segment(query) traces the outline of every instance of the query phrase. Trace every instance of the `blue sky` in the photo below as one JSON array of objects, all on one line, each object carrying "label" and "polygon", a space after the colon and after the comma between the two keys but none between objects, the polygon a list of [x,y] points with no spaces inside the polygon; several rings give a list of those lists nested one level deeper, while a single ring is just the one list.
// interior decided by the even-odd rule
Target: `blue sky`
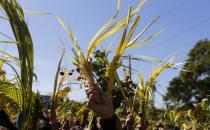
[{"label": "blue sky", "polygon": [[[149,1],[140,12],[139,15],[143,17],[136,32],[138,32],[157,16],[161,16],[160,20],[154,24],[144,36],[145,37],[158,31],[163,28],[167,30],[151,41],[151,43],[140,48],[126,52],[126,54],[132,54],[133,56],[142,55],[163,59],[172,55],[176,57],[175,62],[183,62],[187,57],[188,52],[199,40],[207,38],[210,39],[210,7],[209,9],[210,1],[208,0],[149,0]],[[40,91],[45,94],[52,92],[54,77],[61,50],[61,48],[67,48],[67,54],[64,59],[63,63],[63,67],[74,68],[67,56],[71,54],[72,43],[70,41],[67,35],[57,21],[53,15],[36,15],[26,14],[27,22],[34,42],[35,52],[35,71],[40,81],[34,84],[34,89]],[[45,12],[49,12],[59,16],[73,29],[81,47],[84,51],[92,37],[97,31],[108,19],[112,17],[115,11],[117,0],[52,0],[21,0],[21,4],[24,10],[28,10]],[[158,78],[159,83],[162,87],[157,88],[158,91],[164,94],[169,81],[179,73],[177,70],[168,70]],[[140,72],[144,74],[147,79],[152,69],[152,65],[146,63],[133,61],[132,66],[139,71],[133,76],[135,81]],[[119,18],[126,15],[128,7],[131,6],[136,7],[140,0],[122,0],[120,9]],[[70,96],[71,99],[81,100],[85,98],[84,91],[79,89],[77,86],[73,86]],[[11,34],[8,24],[5,22],[0,21],[1,22],[0,26],[3,32],[9,35]],[[11,52],[15,54],[14,46],[0,45],[1,49]],[[162,106],[162,100],[160,95],[156,94],[156,106]],[[109,41],[104,41],[103,46],[105,47],[109,45]]]}]

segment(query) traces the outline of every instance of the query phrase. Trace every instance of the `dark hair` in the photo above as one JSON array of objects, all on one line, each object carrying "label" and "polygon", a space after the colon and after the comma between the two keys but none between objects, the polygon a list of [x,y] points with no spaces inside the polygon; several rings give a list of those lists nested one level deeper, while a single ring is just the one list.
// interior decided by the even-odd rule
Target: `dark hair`
[{"label": "dark hair", "polygon": [[40,130],[52,130],[51,126],[49,125],[47,125],[41,128],[38,129]]},{"label": "dark hair", "polygon": [[4,110],[0,108],[0,125],[6,128],[13,130],[18,130],[10,121],[9,117]]}]

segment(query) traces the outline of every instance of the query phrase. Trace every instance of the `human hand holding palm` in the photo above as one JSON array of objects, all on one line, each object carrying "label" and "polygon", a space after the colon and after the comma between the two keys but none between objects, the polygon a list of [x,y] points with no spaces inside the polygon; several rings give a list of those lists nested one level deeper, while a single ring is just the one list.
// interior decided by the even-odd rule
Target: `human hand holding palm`
[{"label": "human hand holding palm", "polygon": [[93,87],[88,87],[90,88],[86,89],[86,92],[89,98],[88,103],[88,107],[92,109],[95,113],[103,119],[107,119],[111,118],[114,114],[114,110],[113,106],[112,101],[108,95],[100,88],[97,85]]}]

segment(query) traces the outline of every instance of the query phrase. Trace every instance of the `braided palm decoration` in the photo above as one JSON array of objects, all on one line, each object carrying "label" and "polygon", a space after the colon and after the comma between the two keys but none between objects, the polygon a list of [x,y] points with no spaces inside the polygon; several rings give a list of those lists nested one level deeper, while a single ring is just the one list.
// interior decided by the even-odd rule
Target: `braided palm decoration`
[{"label": "braided palm decoration", "polygon": [[7,80],[0,80],[0,93],[2,93],[6,96],[13,101],[18,104],[19,108],[21,106],[22,102],[21,94],[21,90],[15,86],[15,85],[11,83]]}]

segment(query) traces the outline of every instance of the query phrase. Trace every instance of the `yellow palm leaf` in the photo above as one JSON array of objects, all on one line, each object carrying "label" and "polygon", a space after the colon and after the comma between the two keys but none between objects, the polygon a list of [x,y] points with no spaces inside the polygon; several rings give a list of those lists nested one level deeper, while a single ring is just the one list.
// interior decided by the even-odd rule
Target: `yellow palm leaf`
[{"label": "yellow palm leaf", "polygon": [[4,59],[0,59],[0,68],[1,70],[3,65],[6,61]]},{"label": "yellow palm leaf", "polygon": [[57,98],[60,99],[64,98],[71,90],[69,87],[65,87],[64,89],[58,91],[57,94]]},{"label": "yellow palm leaf", "polygon": [[143,29],[135,38],[128,43],[127,48],[131,46],[144,34],[149,27],[157,21],[160,17],[159,15],[157,18],[156,18]]},{"label": "yellow palm leaf", "polygon": [[[87,50],[87,56],[88,58],[91,52],[92,52],[94,48],[98,46],[95,42],[92,41],[95,41],[98,36],[99,36],[101,32],[105,30],[113,21],[118,15],[120,6],[120,0],[118,0],[118,2],[116,12],[115,14],[110,20],[105,23],[106,24],[102,26],[97,33],[93,36],[92,40],[91,40]],[[100,42],[97,43],[100,44]]]},{"label": "yellow palm leaf", "polygon": [[59,16],[56,16],[56,18],[63,28],[66,33],[67,33],[74,45],[74,47],[76,50],[80,50],[76,39],[75,38],[74,34],[67,28],[65,24]]},{"label": "yellow palm leaf", "polygon": [[153,34],[150,36],[146,38],[139,43],[135,45],[129,46],[131,48],[137,48],[148,42],[150,40],[158,35],[164,31],[164,29],[163,29],[158,32],[154,34]]},{"label": "yellow palm leaf", "polygon": [[[110,26],[107,30],[102,33],[101,32],[108,26],[106,23],[105,26],[101,27],[103,28],[99,30],[99,33],[98,31],[95,37],[94,35],[94,37],[91,41],[88,48],[87,53],[87,57],[85,58],[89,58],[92,51],[95,47],[102,43],[102,41],[103,41],[110,36],[115,33],[122,29],[123,27],[127,26],[127,19],[128,21],[127,17],[124,17],[122,18],[118,21]],[[137,14],[142,8],[143,6],[146,2],[145,0],[142,0],[138,6],[134,11],[130,12],[130,17],[129,19],[130,21],[134,19]],[[119,0],[118,2],[118,8],[119,6]],[[108,20],[109,25],[111,22],[109,24],[109,22]],[[101,34],[99,35],[100,32]],[[117,10],[116,12],[118,12]]]}]

